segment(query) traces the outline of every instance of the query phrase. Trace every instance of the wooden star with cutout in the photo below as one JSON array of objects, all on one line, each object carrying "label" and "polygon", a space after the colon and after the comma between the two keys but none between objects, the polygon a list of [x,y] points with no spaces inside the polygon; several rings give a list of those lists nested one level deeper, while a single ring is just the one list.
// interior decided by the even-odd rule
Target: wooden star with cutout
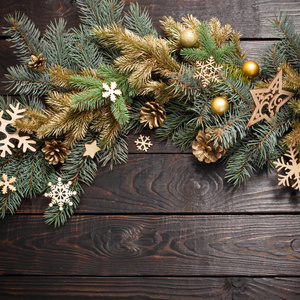
[{"label": "wooden star with cutout", "polygon": [[276,75],[270,84],[267,88],[258,89],[254,89],[250,90],[253,99],[256,106],[246,127],[249,127],[263,119],[270,121],[274,116],[275,118],[281,106],[282,106],[289,100],[293,97],[294,93],[288,91],[282,90],[282,68]]},{"label": "wooden star with cutout", "polygon": [[89,157],[94,158],[95,154],[101,149],[97,146],[96,140],[93,141],[93,142],[89,144],[85,144],[86,151],[83,154],[83,156],[91,156]]}]

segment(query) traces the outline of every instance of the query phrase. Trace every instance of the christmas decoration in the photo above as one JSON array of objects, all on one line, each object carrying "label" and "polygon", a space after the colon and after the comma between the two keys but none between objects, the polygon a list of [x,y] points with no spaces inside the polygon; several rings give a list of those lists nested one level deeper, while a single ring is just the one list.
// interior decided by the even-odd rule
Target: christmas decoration
[{"label": "christmas decoration", "polygon": [[50,201],[49,207],[51,207],[56,204],[57,204],[61,212],[64,208],[65,204],[67,204],[72,207],[73,203],[70,199],[73,196],[77,194],[77,192],[75,191],[70,191],[70,187],[72,184],[71,180],[67,183],[63,185],[62,180],[59,176],[58,181],[56,185],[55,185],[50,182],[48,184],[51,190],[49,193],[45,193],[44,196],[52,198],[51,203]]},{"label": "christmas decoration", "polygon": [[198,36],[196,32],[192,29],[188,28],[183,30],[182,30],[180,34],[180,42],[182,46],[187,47],[194,47],[198,40]]},{"label": "christmas decoration", "polygon": [[[283,38],[262,56],[261,72],[264,82],[248,80],[260,71],[255,63],[256,72],[252,72],[240,42],[241,35],[228,24],[223,25],[214,17],[206,23],[188,14],[179,22],[168,16],[161,21],[162,29],[167,38],[160,37],[146,11],[141,11],[137,4],[131,2],[126,13],[121,11],[125,8],[123,1],[97,0],[77,1],[81,26],[68,30],[62,20],[49,26],[41,38],[41,33],[28,18],[17,13],[6,18],[9,25],[3,34],[12,37],[10,41],[21,62],[19,66],[9,67],[7,76],[9,93],[20,96],[13,99],[0,97],[0,115],[2,139],[0,143],[0,164],[3,168],[2,172],[16,178],[14,183],[15,191],[9,194],[9,201],[0,202],[0,209],[3,217],[6,211],[14,213],[22,199],[45,193],[48,182],[63,175],[66,181],[72,182],[72,193],[69,188],[53,194],[60,202],[59,209],[47,208],[45,213],[46,223],[61,226],[73,214],[82,193],[82,184],[91,185],[98,169],[98,164],[112,168],[114,164],[126,162],[128,156],[127,137],[130,132],[142,130],[143,125],[155,129],[158,138],[174,142],[182,150],[192,148],[195,155],[200,161],[213,162],[224,156],[225,177],[228,182],[237,185],[265,166],[269,166],[284,153],[284,145],[300,152],[300,85],[300,59],[297,51],[300,38],[288,16],[280,13],[270,25]],[[147,151],[152,144],[150,138],[141,134],[135,143],[138,150]],[[71,201],[75,204],[67,207],[64,194],[76,193]],[[61,141],[66,145],[61,148],[56,144],[50,146],[51,141]],[[283,69],[284,83],[280,74],[273,78],[279,68]],[[15,149],[12,139],[17,140],[22,151]],[[54,163],[65,160],[64,164],[53,167]],[[27,109],[18,109],[21,102]],[[23,137],[22,133],[31,134],[30,141],[28,136]],[[4,158],[6,153],[11,154],[9,158]],[[30,55],[32,61],[27,65]],[[270,122],[258,122],[263,119]],[[32,145],[36,143],[36,152]]]},{"label": "christmas decoration", "polygon": [[222,65],[218,65],[216,64],[213,56],[210,56],[207,60],[206,62],[202,61],[196,61],[196,64],[197,70],[194,74],[194,78],[200,79],[203,87],[207,87],[210,83],[217,82],[219,82],[219,77],[218,73],[223,67]]},{"label": "christmas decoration", "polygon": [[259,73],[259,67],[257,63],[253,61],[249,60],[243,64],[242,69],[243,73],[249,78],[253,78],[257,76]]},{"label": "christmas decoration", "polygon": [[268,121],[272,118],[276,117],[277,112],[279,111],[280,107],[293,97],[294,93],[288,91],[282,90],[282,68],[272,81],[267,88],[258,89],[254,89],[250,90],[253,99],[256,107],[253,112],[249,121],[246,126],[248,127],[264,119]]},{"label": "christmas decoration", "polygon": [[28,63],[29,67],[34,70],[38,72],[41,72],[45,70],[46,68],[46,60],[48,60],[44,57],[42,57],[42,53],[41,52],[38,56],[32,55],[31,56],[31,62]]},{"label": "christmas decoration", "polygon": [[113,102],[117,101],[116,100],[116,95],[120,95],[122,94],[120,90],[115,88],[117,87],[117,86],[116,82],[111,82],[109,87],[106,83],[103,83],[103,87],[106,91],[107,92],[103,92],[102,95],[105,99],[106,98],[110,97],[110,100]]},{"label": "christmas decoration", "polygon": [[229,105],[228,100],[224,97],[219,97],[221,96],[214,98],[211,103],[211,108],[212,112],[216,114],[221,115],[225,114],[228,110],[229,109]]},{"label": "christmas decoration", "polygon": [[200,162],[204,162],[208,163],[215,162],[219,159],[226,153],[226,149],[224,149],[223,145],[217,139],[216,143],[212,140],[213,132],[217,130],[216,128],[207,128],[204,133],[202,130],[199,130],[198,134],[195,141],[193,142],[192,147],[194,151],[193,152],[193,153],[197,158]]},{"label": "christmas decoration", "polygon": [[8,190],[12,191],[16,191],[16,187],[13,185],[16,181],[16,179],[15,177],[11,177],[9,180],[7,174],[3,173],[5,174],[2,174],[3,181],[0,181],[0,187],[2,187],[2,194],[6,194],[8,191]]},{"label": "christmas decoration", "polygon": [[300,190],[300,172],[299,153],[292,147],[290,147],[287,151],[284,156],[288,157],[290,161],[286,162],[284,158],[285,157],[282,157],[276,161],[275,160],[274,164],[278,172],[282,170],[286,173],[283,175],[278,173],[279,181],[279,185],[287,186],[291,186],[292,188]]},{"label": "christmas decoration", "polygon": [[97,146],[97,142],[95,139],[93,142],[89,144],[85,144],[85,149],[86,149],[84,153],[83,152],[83,156],[91,156],[89,157],[94,158],[95,154],[101,149]]},{"label": "christmas decoration", "polygon": [[153,129],[153,127],[158,127],[163,124],[166,119],[166,112],[165,110],[159,103],[155,102],[146,102],[144,106],[141,109],[140,123],[145,123],[144,127],[145,126],[148,125],[150,129]]},{"label": "christmas decoration", "polygon": [[36,144],[36,142],[32,140],[30,140],[30,137],[26,136],[20,136],[19,133],[20,130],[18,129],[13,133],[8,132],[8,126],[13,126],[14,122],[19,119],[23,118],[22,113],[25,112],[25,109],[19,109],[20,104],[19,103],[14,107],[11,103],[9,106],[11,110],[6,110],[6,113],[10,116],[11,120],[7,120],[3,118],[3,113],[4,113],[3,109],[0,113],[0,120],[1,124],[0,128],[0,132],[5,135],[5,138],[0,139],[0,144],[1,157],[5,157],[6,153],[10,154],[11,156],[12,152],[10,148],[12,149],[16,146],[9,140],[14,139],[15,139],[19,141],[17,148],[18,147],[19,148],[23,146],[23,152],[26,152],[27,150],[28,149],[34,152],[37,150],[30,144]]},{"label": "christmas decoration", "polygon": [[147,152],[148,150],[153,144],[151,143],[150,136],[146,136],[140,135],[138,139],[135,141],[136,147],[137,145],[137,150],[138,150],[142,151]]},{"label": "christmas decoration", "polygon": [[56,140],[52,140],[50,141],[45,141],[45,147],[41,149],[43,150],[41,151],[45,153],[45,159],[48,160],[49,164],[56,165],[60,162],[60,163],[64,163],[64,162],[67,157],[71,152],[67,147],[66,144],[60,141]]}]

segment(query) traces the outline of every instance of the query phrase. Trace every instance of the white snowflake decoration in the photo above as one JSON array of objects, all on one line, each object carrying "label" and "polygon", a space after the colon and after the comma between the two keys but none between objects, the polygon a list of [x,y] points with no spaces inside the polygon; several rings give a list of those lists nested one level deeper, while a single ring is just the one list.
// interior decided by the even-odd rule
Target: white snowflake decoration
[{"label": "white snowflake decoration", "polygon": [[300,165],[297,158],[300,154],[292,147],[291,146],[285,155],[286,156],[290,158],[288,162],[285,161],[283,157],[274,162],[275,166],[278,171],[278,172],[284,169],[285,173],[284,175],[278,174],[279,183],[277,184],[285,186],[291,186],[292,188],[300,190]]},{"label": "white snowflake decoration", "polygon": [[8,191],[8,189],[12,191],[16,191],[16,187],[12,184],[16,182],[16,177],[12,177],[9,179],[8,180],[8,175],[4,173],[3,175],[2,173],[2,177],[4,181],[0,181],[0,186],[3,186],[2,190],[2,194],[6,194]]},{"label": "white snowflake decoration", "polygon": [[19,103],[18,103],[15,108],[11,103],[9,106],[11,110],[12,111],[6,110],[6,111],[9,116],[10,116],[11,120],[6,120],[2,118],[4,112],[3,109],[0,113],[0,121],[1,123],[0,128],[0,132],[6,135],[6,137],[2,139],[0,139],[0,149],[1,153],[0,156],[5,158],[6,152],[11,155],[12,154],[11,147],[12,149],[16,146],[14,144],[10,142],[11,139],[15,139],[19,141],[18,146],[16,147],[21,148],[19,147],[23,146],[23,152],[26,152],[27,150],[28,149],[34,152],[37,150],[29,144],[36,144],[36,142],[32,140],[31,141],[29,136],[20,136],[19,133],[19,129],[18,129],[13,133],[8,133],[6,127],[13,124],[15,120],[23,118],[23,116],[19,114],[25,112],[25,109],[19,109]]},{"label": "white snowflake decoration", "polygon": [[70,197],[77,194],[77,192],[75,191],[70,191],[69,187],[73,184],[70,180],[68,183],[64,184],[63,185],[62,180],[59,176],[58,178],[58,183],[55,185],[50,182],[49,181],[48,185],[51,189],[51,192],[47,193],[44,194],[45,197],[49,197],[53,199],[52,200],[49,205],[49,207],[51,207],[55,204],[59,205],[59,210],[62,211],[65,204],[72,206],[73,204],[74,203],[70,201]]},{"label": "white snowflake decoration", "polygon": [[117,87],[117,86],[116,82],[111,82],[110,87],[108,84],[104,83],[103,82],[103,87],[106,91],[107,92],[103,92],[102,95],[105,99],[106,98],[110,97],[110,100],[113,102],[117,101],[116,100],[116,95],[120,95],[122,94],[120,90],[115,88]]},{"label": "white snowflake decoration", "polygon": [[150,136],[146,136],[140,135],[138,139],[135,141],[136,147],[137,145],[137,150],[143,151],[147,152],[147,151],[153,144],[151,143]]},{"label": "white snowflake decoration", "polygon": [[205,87],[209,85],[211,83],[220,81],[219,80],[219,78],[218,71],[222,69],[224,67],[221,65],[216,64],[213,56],[211,56],[207,59],[206,63],[203,61],[196,61],[197,70],[194,74],[193,77],[197,79],[200,79],[201,81],[202,86]]}]

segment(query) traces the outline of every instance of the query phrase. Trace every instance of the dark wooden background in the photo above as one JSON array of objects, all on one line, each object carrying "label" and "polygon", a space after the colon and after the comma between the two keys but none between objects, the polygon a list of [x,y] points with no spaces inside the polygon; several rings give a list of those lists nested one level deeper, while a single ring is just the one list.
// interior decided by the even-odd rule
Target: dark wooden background
[{"label": "dark wooden background", "polygon": [[[300,193],[287,188],[277,187],[277,174],[263,172],[251,179],[246,186],[235,188],[225,183],[223,166],[216,164],[207,165],[199,163],[191,153],[181,153],[171,145],[166,146],[156,140],[151,132],[145,132],[151,134],[154,145],[146,154],[136,153],[134,141],[138,136],[131,135],[128,140],[130,152],[128,164],[117,166],[112,172],[105,168],[100,168],[93,186],[87,187],[76,215],[62,228],[55,229],[44,224],[43,213],[50,200],[43,197],[25,201],[16,215],[0,220],[0,299],[187,299],[300,299]],[[259,61],[260,53],[275,40],[264,23],[279,9],[289,11],[296,19],[296,24],[300,30],[300,0],[183,0],[140,0],[140,5],[147,8],[157,27],[162,16],[169,15],[178,20],[185,14],[191,13],[200,19],[209,19],[216,15],[223,23],[229,23],[243,34],[243,46],[249,53],[249,58]],[[25,12],[43,30],[52,18],[65,17],[70,27],[79,24],[75,0],[3,0],[0,4],[0,25],[5,27],[4,16],[17,10]],[[0,78],[2,82],[7,67],[16,64],[16,60],[3,34],[0,38]],[[1,83],[0,94],[5,94],[5,85]]]}]

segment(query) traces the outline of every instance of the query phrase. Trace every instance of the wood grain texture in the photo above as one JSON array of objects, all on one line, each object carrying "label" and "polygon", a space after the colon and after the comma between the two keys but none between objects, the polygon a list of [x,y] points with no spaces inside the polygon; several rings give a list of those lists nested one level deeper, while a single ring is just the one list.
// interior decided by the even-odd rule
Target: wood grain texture
[{"label": "wood grain texture", "polygon": [[0,28],[5,27],[9,24],[3,19],[9,14],[14,14],[15,10],[25,14],[34,21],[38,28],[43,32],[49,24],[49,23],[55,19],[62,18],[66,19],[68,22],[67,24],[69,28],[75,26],[77,26],[79,22],[78,13],[76,6],[76,0],[49,0],[45,1],[33,0],[6,0],[0,2]]},{"label": "wood grain texture", "polygon": [[58,230],[45,226],[40,216],[17,216],[7,218],[4,222],[0,220],[0,275],[65,275],[124,276],[237,276],[287,276],[300,276],[300,215],[252,216],[219,215],[197,216],[143,216],[115,215],[113,216],[75,216],[64,226]]},{"label": "wood grain texture", "polygon": [[[300,2],[297,0],[231,0],[224,1],[216,0],[167,0],[163,1],[159,0],[141,0],[139,1],[125,0],[126,8],[130,2],[139,2],[141,8],[147,8],[156,28],[160,27],[159,20],[165,15],[171,16],[178,21],[184,16],[188,14],[192,14],[196,17],[202,20],[208,20],[213,17],[218,17],[222,23],[230,23],[234,29],[241,32],[244,37],[259,38],[271,37],[270,31],[263,25],[266,20],[274,17],[276,10],[289,11],[296,19],[296,25],[300,27]],[[4,16],[17,10],[23,12],[33,19],[43,32],[48,23],[55,18],[63,17],[68,20],[69,26],[76,26],[79,22],[77,9],[75,0],[50,0],[44,1],[32,0],[29,2],[26,0],[9,0],[0,2],[0,15]],[[0,26],[2,27],[7,25],[1,17]]]},{"label": "wood grain texture", "polygon": [[[266,171],[256,175],[245,185],[234,188],[231,184],[227,184],[224,179],[224,170],[222,164],[207,164],[198,162],[192,154],[142,154],[138,155],[129,155],[128,164],[116,165],[112,172],[107,168],[99,168],[96,178],[92,186],[85,188],[85,193],[81,198],[81,203],[77,213],[101,214],[110,213],[213,213],[265,213],[300,212],[300,193],[292,189],[279,187],[277,183],[277,173],[273,172],[268,175]],[[43,213],[48,204],[49,198],[41,197],[24,201],[17,213]]]},{"label": "wood grain texture", "polygon": [[26,300],[55,299],[61,298],[66,299],[104,299],[123,300],[128,299],[144,300],[149,299],[182,300],[197,299],[250,300],[250,299],[261,300],[269,299],[276,300],[280,299],[295,300],[300,298],[300,278],[296,277],[286,278],[281,277],[271,278],[223,277],[206,277],[202,278],[188,277],[171,278],[151,277],[118,277],[110,278],[104,277],[100,278],[94,277],[46,277],[33,276],[29,277],[13,276],[2,276],[0,283],[1,297],[5,300],[12,300],[18,299]]}]

